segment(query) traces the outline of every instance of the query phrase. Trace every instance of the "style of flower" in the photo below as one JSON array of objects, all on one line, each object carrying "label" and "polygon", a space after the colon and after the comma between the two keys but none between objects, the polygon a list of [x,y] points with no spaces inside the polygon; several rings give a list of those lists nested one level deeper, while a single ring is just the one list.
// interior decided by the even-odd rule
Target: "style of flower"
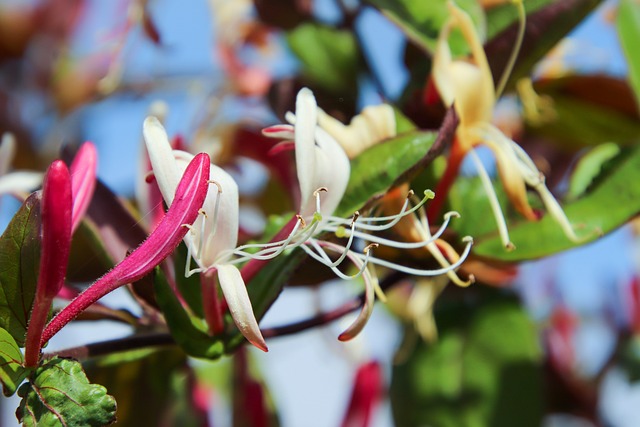
[{"label": "style of flower", "polygon": [[[262,350],[267,352],[267,347],[256,320],[244,281],[238,268],[234,265],[246,259],[233,259],[238,236],[239,206],[238,187],[232,177],[221,168],[211,163],[209,181],[211,185],[199,215],[184,240],[188,250],[188,260],[194,259],[198,266],[192,270],[188,261],[186,275],[201,273],[206,320],[212,333],[221,332],[223,327],[222,315],[217,298],[216,276],[232,317],[240,332],[254,345]],[[155,117],[149,117],[145,120],[143,131],[146,145],[156,181],[166,203],[171,206],[174,201],[178,180],[188,163],[193,159],[193,155],[184,151],[172,150],[166,131]]]},{"label": "style of flower", "polygon": [[[340,218],[332,215],[343,196],[349,180],[350,166],[347,155],[334,138],[318,126],[318,109],[314,96],[309,89],[303,88],[298,94],[296,104],[296,114],[288,113],[286,118],[290,125],[276,125],[263,130],[264,135],[294,141],[297,172],[300,189],[300,204],[298,223],[289,237],[284,241],[274,243],[273,253],[278,253],[286,248],[299,247],[314,259],[330,268],[339,278],[350,279],[362,276],[365,284],[365,300],[360,313],[352,325],[339,336],[339,340],[349,340],[360,332],[371,315],[376,293],[383,302],[385,298],[378,285],[374,269],[369,268],[368,264],[377,265],[420,276],[436,276],[456,269],[468,255],[472,242],[470,238],[466,239],[467,247],[459,260],[440,269],[430,270],[411,268],[372,256],[371,249],[381,244],[392,247],[409,249],[427,246],[436,241],[444,231],[449,221],[456,214],[446,214],[444,223],[434,235],[425,234],[425,239],[417,242],[401,242],[380,237],[372,233],[392,228],[405,217],[419,210],[434,194],[429,192],[415,205],[411,206],[412,192],[405,200],[398,214],[380,217],[361,217],[357,211],[351,219]],[[348,239],[345,246],[316,238],[327,231]],[[357,269],[357,273],[351,276],[345,274],[337,268],[347,257]],[[352,250],[356,238],[369,244],[362,253]],[[335,262],[326,252],[339,254]]]},{"label": "style of flower", "polygon": [[[580,241],[563,210],[546,186],[544,177],[526,152],[491,123],[492,116],[497,97],[504,86],[507,77],[503,77],[496,92],[486,55],[470,17],[450,0],[448,4],[450,17],[443,27],[439,36],[433,62],[432,78],[445,105],[454,105],[460,121],[448,166],[445,176],[456,174],[463,157],[469,152],[477,167],[481,181],[489,198],[503,244],[508,250],[515,247],[510,241],[506,223],[490,179],[482,163],[474,151],[474,147],[481,144],[488,146],[494,153],[499,174],[509,200],[520,213],[529,220],[539,219],[527,200],[527,186],[533,188],[539,195],[547,211],[561,227],[565,235],[574,242]],[[471,50],[471,60],[453,60],[448,41],[450,33],[456,27],[460,29]],[[524,14],[521,2],[516,2],[520,12],[521,22],[521,35],[524,29]],[[513,60],[504,75],[508,76]]]}]

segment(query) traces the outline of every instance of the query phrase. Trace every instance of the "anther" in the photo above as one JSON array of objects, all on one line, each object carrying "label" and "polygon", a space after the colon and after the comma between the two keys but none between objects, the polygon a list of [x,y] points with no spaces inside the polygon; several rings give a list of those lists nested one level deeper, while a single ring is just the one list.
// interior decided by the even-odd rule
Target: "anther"
[{"label": "anther", "polygon": [[363,249],[363,252],[368,255],[369,251],[380,246],[376,243],[372,243],[368,245]]},{"label": "anther", "polygon": [[198,210],[198,213],[202,215],[206,218],[208,217],[208,216],[205,210],[201,208],[201,209]]},{"label": "anther", "polygon": [[355,224],[360,215],[359,211],[355,211],[353,215],[351,225],[352,227],[356,225]]},{"label": "anther", "polygon": [[221,184],[214,180],[208,180],[207,182],[208,184],[212,184],[216,185],[218,189],[218,193],[222,194],[222,188]]},{"label": "anther", "polygon": [[328,188],[324,187],[320,187],[313,192],[313,196],[316,197],[319,195],[319,192],[328,192]]},{"label": "anther", "polygon": [[409,199],[411,199],[414,195],[414,191],[410,189],[407,194],[406,198]]},{"label": "anther", "polygon": [[306,227],[306,222],[302,216],[298,214],[296,214],[296,218],[300,221],[302,229]]}]

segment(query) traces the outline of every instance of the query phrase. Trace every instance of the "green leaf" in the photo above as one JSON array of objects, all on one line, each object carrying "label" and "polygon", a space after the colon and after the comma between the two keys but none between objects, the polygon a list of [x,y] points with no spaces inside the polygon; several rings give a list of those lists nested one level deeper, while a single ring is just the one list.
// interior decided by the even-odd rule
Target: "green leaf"
[{"label": "green leaf", "polygon": [[2,383],[4,396],[10,396],[14,394],[17,388],[22,382],[29,371],[22,366],[23,360],[23,356],[18,346],[12,336],[5,329],[0,329],[0,380]]},{"label": "green leaf", "polygon": [[356,41],[353,33],[317,24],[307,23],[297,27],[287,34],[287,41],[292,51],[303,64],[303,74],[314,83],[333,93],[337,93],[354,90],[356,83],[359,55]]},{"label": "green leaf", "polygon": [[214,359],[219,358],[224,352],[224,343],[220,337],[215,338],[210,336],[198,326],[199,320],[189,316],[176,296],[164,276],[159,269],[156,269],[155,278],[155,287],[157,303],[161,308],[172,336],[176,342],[188,355],[199,358]]},{"label": "green leaf", "polygon": [[[578,235],[586,238],[582,244],[595,240],[598,236],[598,232],[607,233],[621,226],[640,212],[640,176],[640,148],[625,149],[616,157],[617,167],[612,169],[609,174],[598,182],[588,194],[576,201],[563,205],[564,211],[574,226],[579,229]],[[474,252],[478,255],[506,261],[521,261],[534,259],[547,256],[576,246],[578,245],[568,240],[554,220],[547,214],[539,222],[522,222],[509,225],[511,239],[518,249],[510,252],[504,251],[498,236],[482,236],[477,238]]]},{"label": "green leaf", "polygon": [[440,337],[434,345],[419,342],[406,362],[394,368],[390,391],[393,412],[397,427],[430,426],[447,427],[470,426],[540,426],[543,413],[541,398],[543,384],[537,333],[530,319],[514,298],[505,297],[497,291],[482,290],[478,292],[480,297],[466,300],[476,302],[456,303],[435,312]]},{"label": "green leaf", "polygon": [[[426,52],[433,53],[440,30],[446,21],[449,15],[446,4],[448,0],[415,1],[411,0],[367,0],[367,2],[381,11],[386,17],[397,25],[413,43]],[[477,0],[457,0],[457,5],[469,13],[481,35],[484,35],[485,21],[484,13]],[[468,53],[468,46],[459,32],[453,32],[449,41],[454,56]]]},{"label": "green leaf", "polygon": [[[195,408],[193,396],[193,373],[188,365],[186,355],[176,347],[151,351],[138,351],[116,354],[101,358],[91,359],[83,365],[90,381],[104,385],[118,402],[117,417],[119,427],[156,426],[160,425],[194,427],[203,425],[203,413]],[[147,407],[153,410],[140,410]]]},{"label": "green leaf", "polygon": [[373,146],[352,160],[350,180],[348,186],[340,204],[337,209],[335,215],[340,216],[348,216],[360,208],[370,199],[387,191],[390,187],[401,174],[410,168],[424,156],[435,141],[437,134],[433,132],[416,132],[408,134],[404,134],[380,144]]},{"label": "green leaf", "polygon": [[13,218],[0,238],[0,327],[8,331],[19,346],[23,347],[28,321],[36,290],[39,267],[40,249],[40,193],[33,193],[25,202]]},{"label": "green leaf", "polygon": [[619,6],[617,17],[617,28],[623,51],[626,57],[629,68],[628,73],[628,77],[635,94],[636,100],[640,107],[640,51],[637,47],[638,40],[640,40],[640,4],[634,0],[621,0]]},{"label": "green leaf", "polygon": [[604,164],[618,155],[621,149],[617,144],[611,143],[606,143],[595,147],[579,159],[570,178],[568,191],[566,197],[567,200],[574,200],[584,194],[597,176],[601,173]]},{"label": "green leaf", "polygon": [[23,398],[17,412],[20,421],[26,426],[50,427],[57,426],[73,427],[88,426],[105,426],[115,422],[116,414],[116,403],[114,398],[108,394],[104,386],[89,383],[80,363],[68,359],[54,358],[46,362],[35,370],[30,377],[28,382],[19,388],[18,394]]},{"label": "green leaf", "polygon": [[399,135],[413,131],[417,129],[416,125],[399,109],[397,107],[393,106],[395,122],[396,122],[396,135]]}]

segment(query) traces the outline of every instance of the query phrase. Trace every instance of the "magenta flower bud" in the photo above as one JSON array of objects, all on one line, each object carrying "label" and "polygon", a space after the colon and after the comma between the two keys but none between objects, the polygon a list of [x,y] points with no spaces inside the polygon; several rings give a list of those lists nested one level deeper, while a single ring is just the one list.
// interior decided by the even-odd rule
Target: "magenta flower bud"
[{"label": "magenta flower bud", "polygon": [[383,377],[382,370],[379,363],[375,361],[371,361],[360,366],[357,371],[355,378],[350,401],[345,416],[341,425],[343,427],[353,427],[357,426],[364,427],[371,425],[372,417],[383,393]]},{"label": "magenta flower bud", "polygon": [[90,142],[85,142],[78,151],[70,167],[73,200],[72,221],[72,232],[76,230],[88,207],[92,198],[96,183],[97,165],[97,152],[94,144]]},{"label": "magenta flower bud", "polygon": [[39,360],[40,348],[40,339],[53,299],[61,288],[64,282],[70,250],[71,238],[72,195],[70,174],[64,162],[57,160],[50,165],[44,178],[43,193],[41,205],[42,233],[40,267],[34,302],[27,331],[25,346],[25,366],[36,366]]},{"label": "magenta flower bud", "polygon": [[138,280],[147,274],[157,266],[173,252],[189,230],[185,225],[191,225],[196,219],[206,197],[209,185],[210,161],[208,154],[202,153],[195,156],[188,165],[178,185],[173,202],[163,219],[157,227],[142,244],[120,263],[94,283],[55,316],[45,329],[41,343],[45,343],[63,327],[100,298],[121,286]]}]

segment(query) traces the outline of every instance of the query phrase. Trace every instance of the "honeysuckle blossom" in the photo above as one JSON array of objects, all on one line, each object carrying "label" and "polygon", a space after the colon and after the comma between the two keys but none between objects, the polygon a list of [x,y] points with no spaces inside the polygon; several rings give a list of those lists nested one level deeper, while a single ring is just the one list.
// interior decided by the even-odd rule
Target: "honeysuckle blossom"
[{"label": "honeysuckle blossom", "polygon": [[94,283],[57,314],[46,327],[42,335],[41,345],[44,344],[64,326],[103,296],[124,285],[138,280],[150,272],[172,253],[185,236],[189,230],[188,226],[194,222],[199,215],[206,196],[209,185],[209,170],[210,160],[207,154],[201,153],[193,158],[185,170],[176,187],[173,201],[166,214],[156,228],[143,243],[121,262]]},{"label": "honeysuckle blossom", "polygon": [[22,198],[24,194],[30,192],[41,185],[43,177],[42,172],[26,171],[16,171],[10,172],[11,168],[11,164],[15,156],[16,144],[14,136],[9,133],[5,133],[0,142],[0,195],[7,194],[12,194],[18,197]]},{"label": "honeysuckle blossom", "polygon": [[[503,215],[489,177],[473,148],[481,143],[487,146],[494,152],[498,171],[508,197],[516,209],[529,220],[536,220],[537,216],[528,201],[526,186],[531,187],[538,193],[547,211],[561,227],[565,235],[572,241],[579,241],[568,218],[545,184],[545,178],[525,151],[516,143],[504,135],[491,121],[497,93],[500,93],[506,79],[503,77],[496,92],[490,68],[483,48],[470,17],[453,3],[448,2],[450,17],[440,33],[434,58],[432,76],[441,98],[446,105],[454,105],[460,121],[452,151],[452,158],[448,167],[456,174],[462,159],[467,153],[471,153],[472,158],[478,168],[480,177],[490,200],[492,209],[497,221],[501,238],[506,248],[513,249]],[[460,29],[471,50],[471,60],[453,60],[448,43],[449,35],[453,28]]]},{"label": "honeysuckle blossom", "polygon": [[[206,318],[212,333],[219,332],[221,328],[221,320],[216,299],[215,280],[217,271],[217,278],[233,319],[241,333],[254,345],[267,352],[267,347],[257,323],[245,285],[238,268],[233,265],[245,259],[234,259],[234,250],[237,245],[239,212],[238,187],[232,177],[222,169],[212,164],[209,179],[212,184],[208,192],[199,216],[184,239],[189,251],[189,261],[192,257],[198,265],[194,270],[189,270],[189,262],[185,274],[202,273],[203,294],[209,296],[204,302]],[[178,180],[189,161],[193,158],[192,154],[178,150],[172,150],[165,130],[156,118],[150,117],[145,120],[143,129],[144,137],[155,178],[165,201],[170,207],[173,202]]]},{"label": "honeysuckle blossom", "polygon": [[[390,229],[404,218],[419,210],[433,195],[429,192],[411,208],[411,192],[397,214],[383,217],[361,217],[357,211],[351,219],[340,218],[332,215],[343,196],[349,180],[350,166],[347,155],[331,135],[318,126],[318,108],[314,97],[309,89],[304,88],[298,93],[295,114],[288,113],[286,117],[290,125],[277,125],[263,130],[264,135],[294,141],[297,171],[300,190],[300,207],[298,224],[287,240],[277,243],[282,245],[272,251],[276,253],[288,247],[298,246],[314,259],[330,268],[339,278],[348,279],[362,276],[365,283],[365,300],[360,314],[353,324],[339,336],[340,341],[351,339],[361,331],[371,314],[376,292],[381,300],[386,299],[378,285],[374,269],[368,267],[368,263],[402,271],[412,275],[433,276],[447,273],[458,267],[468,255],[472,240],[467,238],[467,246],[461,258],[450,264],[445,260],[441,269],[429,270],[406,267],[392,262],[374,257],[370,250],[379,245],[408,249],[428,246],[434,243],[444,231],[449,221],[456,214],[447,214],[443,225],[433,236],[429,233],[424,233],[424,239],[414,242],[400,242],[376,236],[372,233]],[[339,237],[349,238],[345,246],[321,240],[316,237],[326,232],[334,233]],[[337,268],[347,257],[357,269],[357,274],[349,276]],[[369,244],[362,253],[352,250],[356,238]],[[335,262],[326,251],[339,255]],[[443,256],[436,250],[439,257]]]}]

